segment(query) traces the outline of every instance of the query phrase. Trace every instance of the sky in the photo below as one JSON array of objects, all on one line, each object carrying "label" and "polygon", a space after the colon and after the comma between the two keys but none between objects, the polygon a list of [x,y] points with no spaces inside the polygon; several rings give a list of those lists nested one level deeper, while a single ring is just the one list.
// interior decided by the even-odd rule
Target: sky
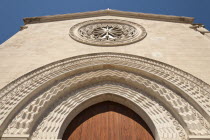
[{"label": "sky", "polygon": [[107,9],[107,8],[116,10],[137,12],[158,14],[171,15],[181,16],[194,17],[195,19],[195,23],[200,23],[204,24],[207,29],[210,30],[210,0],[0,0],[0,44],[1,44],[12,36],[20,30],[20,26],[24,25],[22,18],[26,17],[30,17],[51,15],[73,13],[80,12],[93,11]]}]

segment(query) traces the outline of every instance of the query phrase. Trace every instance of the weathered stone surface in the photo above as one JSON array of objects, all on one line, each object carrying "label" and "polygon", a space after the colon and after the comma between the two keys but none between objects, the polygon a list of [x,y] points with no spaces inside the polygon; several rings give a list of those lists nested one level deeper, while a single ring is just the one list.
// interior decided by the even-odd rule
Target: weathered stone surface
[{"label": "weathered stone surface", "polygon": [[[110,10],[105,11],[92,12],[92,16],[86,13],[82,13],[42,17],[28,18],[24,20],[26,24],[18,33],[0,46],[0,138],[3,140],[17,140],[21,139],[44,140],[56,140],[61,139],[67,124],[81,111],[91,105],[100,102],[108,100],[120,103],[132,109],[144,119],[152,131],[156,140],[181,140],[210,139],[210,64],[210,39],[207,33],[201,34],[200,30],[195,30],[190,23],[194,20],[192,18],[167,16],[161,15],[129,13]],[[147,35],[143,40],[127,45],[111,47],[105,46],[93,46],[80,43],[72,39],[69,35],[69,31],[72,26],[82,22],[97,19],[103,19],[126,20],[140,25],[145,28]],[[208,31],[202,27],[202,31]]]},{"label": "weathered stone surface", "polygon": [[[0,46],[0,77],[1,75],[0,84],[0,88],[1,88],[18,77],[39,67],[54,61],[83,54],[102,52],[116,52],[132,54],[146,57],[167,63],[190,73],[210,84],[210,61],[210,40],[198,32],[197,32],[190,28],[190,24],[177,23],[158,21],[139,19],[108,16],[102,16],[104,17],[86,18],[54,22],[50,22],[35,24],[27,24],[28,28],[19,32]],[[82,44],[69,37],[69,28],[76,24],[91,19],[121,19],[135,22],[143,26],[146,30],[148,35],[144,40],[131,45],[115,47],[99,47]]]}]

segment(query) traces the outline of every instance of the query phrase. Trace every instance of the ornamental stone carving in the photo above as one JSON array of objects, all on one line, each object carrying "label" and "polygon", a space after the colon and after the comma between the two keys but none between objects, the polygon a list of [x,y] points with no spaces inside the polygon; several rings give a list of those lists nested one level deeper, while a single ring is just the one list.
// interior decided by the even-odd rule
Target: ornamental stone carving
[{"label": "ornamental stone carving", "polygon": [[70,35],[74,40],[87,44],[101,46],[113,46],[124,45],[136,42],[143,39],[146,35],[146,31],[142,26],[135,23],[123,20],[113,19],[100,19],[98,20],[91,20],[80,23],[73,26],[70,30]]},{"label": "ornamental stone carving", "polygon": [[61,138],[66,127],[70,122],[80,111],[97,102],[109,100],[120,103],[132,109],[144,119],[149,126],[157,140],[195,140],[194,138],[210,139],[210,110],[209,108],[210,86],[202,81],[191,75],[169,65],[153,60],[142,57],[125,54],[115,53],[98,53],[74,57],[58,61],[39,68],[19,78],[0,90],[0,131],[4,140],[15,136],[20,139],[43,140],[49,139],[53,140],[57,140]]}]

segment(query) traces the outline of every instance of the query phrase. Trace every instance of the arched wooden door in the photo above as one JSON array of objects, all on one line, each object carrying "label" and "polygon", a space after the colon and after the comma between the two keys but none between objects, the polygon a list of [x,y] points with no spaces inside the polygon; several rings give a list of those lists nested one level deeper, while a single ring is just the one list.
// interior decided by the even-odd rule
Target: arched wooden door
[{"label": "arched wooden door", "polygon": [[74,118],[67,128],[63,136],[63,140],[154,140],[154,139],[151,132],[145,122],[134,112],[128,108],[124,106],[117,103],[106,101],[108,102],[105,102],[99,103],[88,108],[81,112],[78,116]]}]

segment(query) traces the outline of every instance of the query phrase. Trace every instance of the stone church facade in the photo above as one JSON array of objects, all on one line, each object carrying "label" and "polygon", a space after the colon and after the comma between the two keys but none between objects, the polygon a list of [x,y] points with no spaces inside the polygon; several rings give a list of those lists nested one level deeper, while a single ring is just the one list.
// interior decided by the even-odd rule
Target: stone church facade
[{"label": "stone church facade", "polygon": [[81,112],[87,108],[100,102],[109,101],[115,102],[130,108],[144,120],[148,126],[155,140],[210,140],[210,40],[210,33],[200,24],[194,24],[192,17],[184,17],[139,13],[118,11],[109,9],[98,11],[60,15],[26,18],[24,20],[25,25],[21,27],[20,31],[0,46],[0,132],[0,136],[1,140],[61,140],[66,129],[73,119]]}]

